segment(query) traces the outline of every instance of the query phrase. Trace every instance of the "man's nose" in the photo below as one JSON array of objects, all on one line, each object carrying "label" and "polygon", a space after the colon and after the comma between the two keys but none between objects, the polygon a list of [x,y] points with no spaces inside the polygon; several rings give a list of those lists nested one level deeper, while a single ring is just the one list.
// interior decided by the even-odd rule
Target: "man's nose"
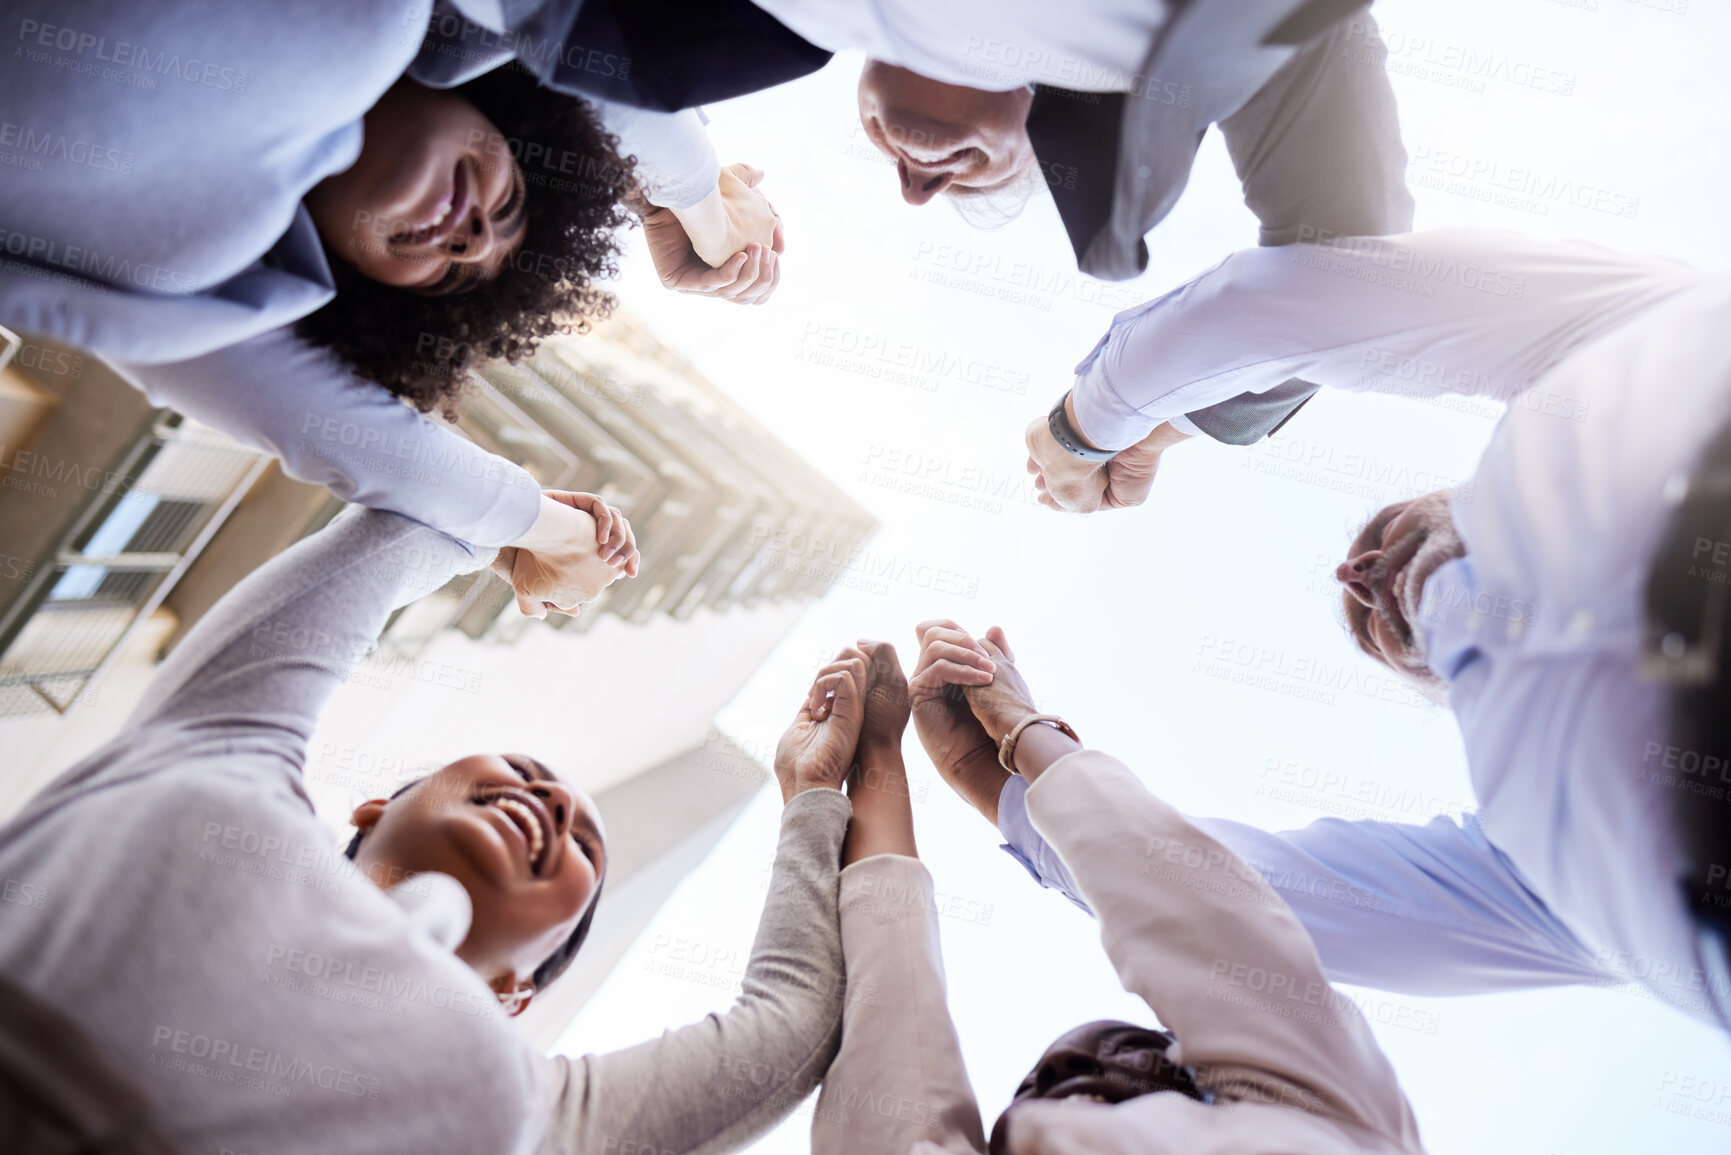
[{"label": "man's nose", "polygon": [[1382,550],[1373,550],[1348,559],[1339,564],[1333,576],[1354,598],[1367,608],[1375,608],[1375,591],[1372,584],[1374,567],[1383,555]]},{"label": "man's nose", "polygon": [[953,175],[946,171],[923,168],[904,159],[898,159],[898,168],[904,200],[911,205],[923,205],[944,191],[953,181]]},{"label": "man's nose", "polygon": [[478,264],[486,262],[493,256],[498,240],[490,219],[478,206],[471,206],[469,217],[453,233],[448,246],[448,256],[455,262],[465,264]]}]

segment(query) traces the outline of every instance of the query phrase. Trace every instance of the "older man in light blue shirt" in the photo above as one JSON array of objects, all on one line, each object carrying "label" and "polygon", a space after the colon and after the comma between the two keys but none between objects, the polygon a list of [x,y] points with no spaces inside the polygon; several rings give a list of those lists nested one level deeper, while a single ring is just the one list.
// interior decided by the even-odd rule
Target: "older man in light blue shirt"
[{"label": "older man in light blue shirt", "polygon": [[[1731,281],[1666,261],[1497,233],[1452,231],[1241,253],[1177,291],[1121,316],[1082,366],[1068,403],[1077,433],[1092,446],[1158,459],[1151,430],[1171,442],[1183,413],[1226,396],[1269,389],[1294,376],[1333,387],[1429,397],[1455,391],[1497,397],[1509,406],[1467,487],[1390,507],[1371,520],[1339,568],[1349,626],[1360,648],[1450,704],[1464,740],[1479,812],[1420,825],[1326,819],[1281,835],[1218,819],[1203,825],[1261,871],[1306,922],[1332,979],[1411,993],[1454,994],[1568,983],[1637,984],[1654,998],[1706,1022],[1731,1027],[1731,975],[1693,917],[1680,883],[1688,871],[1675,822],[1680,792],[1731,788],[1731,772],[1687,765],[1670,744],[1664,688],[1639,674],[1646,576],[1669,511],[1668,495],[1731,416],[1731,356],[1721,335],[1731,311]],[[1097,509],[1115,462],[1085,463],[1056,449],[1042,421],[1029,430],[1031,459],[1053,504]],[[1037,878],[1076,897],[1073,881],[1027,820],[1023,783],[1009,778],[987,811]]]}]

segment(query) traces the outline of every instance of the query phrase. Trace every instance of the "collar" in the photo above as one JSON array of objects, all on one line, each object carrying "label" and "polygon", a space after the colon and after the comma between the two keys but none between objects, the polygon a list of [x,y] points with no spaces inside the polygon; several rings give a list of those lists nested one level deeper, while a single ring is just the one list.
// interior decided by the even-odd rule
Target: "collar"
[{"label": "collar", "polygon": [[1431,669],[1451,685],[1463,670],[1480,653],[1479,632],[1486,616],[1475,611],[1478,581],[1471,553],[1441,565],[1428,577],[1420,602],[1420,627]]},{"label": "collar", "polygon": [[433,871],[414,875],[382,892],[403,911],[411,929],[419,931],[448,951],[455,952],[468,933],[473,917],[472,903],[465,888],[451,876]]}]

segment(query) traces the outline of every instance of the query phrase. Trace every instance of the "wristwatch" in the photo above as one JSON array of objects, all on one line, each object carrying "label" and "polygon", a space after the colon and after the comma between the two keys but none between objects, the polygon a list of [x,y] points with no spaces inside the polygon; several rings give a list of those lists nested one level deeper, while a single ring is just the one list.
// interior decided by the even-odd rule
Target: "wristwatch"
[{"label": "wristwatch", "polygon": [[1035,724],[1049,724],[1079,744],[1081,739],[1071,726],[1057,714],[1035,713],[1024,718],[1001,738],[999,749],[999,761],[1002,768],[1012,774],[1018,774],[1014,761],[1015,750],[1021,736],[1028,727]]},{"label": "wristwatch", "polygon": [[1051,410],[1048,417],[1049,430],[1056,441],[1070,455],[1083,460],[1095,462],[1110,460],[1119,451],[1091,448],[1077,432],[1070,421],[1066,408],[1067,394],[1060,398]]}]

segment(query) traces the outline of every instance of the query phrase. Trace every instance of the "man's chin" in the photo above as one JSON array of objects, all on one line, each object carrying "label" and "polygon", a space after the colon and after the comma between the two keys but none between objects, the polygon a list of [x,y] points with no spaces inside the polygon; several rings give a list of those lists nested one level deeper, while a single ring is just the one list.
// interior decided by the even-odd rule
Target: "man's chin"
[{"label": "man's chin", "polygon": [[1448,705],[1449,693],[1447,682],[1430,667],[1425,657],[1423,639],[1415,633],[1411,640],[1397,652],[1392,654],[1386,649],[1382,649],[1378,657],[1383,665],[1430,701],[1444,706]]}]

